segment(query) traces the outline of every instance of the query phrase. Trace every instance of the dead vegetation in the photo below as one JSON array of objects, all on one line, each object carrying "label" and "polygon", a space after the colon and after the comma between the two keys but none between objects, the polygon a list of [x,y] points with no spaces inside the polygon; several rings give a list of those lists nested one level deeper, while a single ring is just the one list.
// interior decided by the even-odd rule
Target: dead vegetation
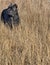
[{"label": "dead vegetation", "polygon": [[20,22],[19,26],[13,28],[13,30],[10,30],[8,26],[7,28],[0,20],[0,65],[50,65],[50,4],[49,0],[43,0],[45,1],[39,0],[8,0],[8,1],[6,0],[2,1],[4,0],[0,0],[0,14],[2,10],[8,6],[10,2],[16,3],[18,6],[18,10],[20,18]]}]

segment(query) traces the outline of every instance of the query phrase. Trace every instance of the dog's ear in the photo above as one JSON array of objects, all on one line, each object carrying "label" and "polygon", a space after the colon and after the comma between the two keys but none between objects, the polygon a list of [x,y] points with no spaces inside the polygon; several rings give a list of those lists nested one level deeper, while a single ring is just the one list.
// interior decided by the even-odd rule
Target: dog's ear
[{"label": "dog's ear", "polygon": [[17,4],[16,7],[17,8],[18,8]]},{"label": "dog's ear", "polygon": [[7,7],[10,8],[14,5],[11,3],[9,3],[11,4]]},{"label": "dog's ear", "polygon": [[17,4],[12,5],[15,6],[17,8],[18,8]]},{"label": "dog's ear", "polygon": [[17,4],[16,7],[17,8],[18,8]]}]

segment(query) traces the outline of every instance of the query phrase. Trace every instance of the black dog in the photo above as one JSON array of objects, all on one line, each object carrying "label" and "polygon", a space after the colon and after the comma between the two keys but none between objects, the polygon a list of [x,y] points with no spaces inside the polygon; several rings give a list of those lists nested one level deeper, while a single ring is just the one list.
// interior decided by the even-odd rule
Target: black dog
[{"label": "black dog", "polygon": [[9,5],[8,8],[3,10],[1,14],[1,19],[4,23],[5,25],[6,23],[11,27],[9,28],[13,28],[12,23],[14,25],[19,24],[19,17],[18,13],[17,6],[16,4],[12,5]]}]

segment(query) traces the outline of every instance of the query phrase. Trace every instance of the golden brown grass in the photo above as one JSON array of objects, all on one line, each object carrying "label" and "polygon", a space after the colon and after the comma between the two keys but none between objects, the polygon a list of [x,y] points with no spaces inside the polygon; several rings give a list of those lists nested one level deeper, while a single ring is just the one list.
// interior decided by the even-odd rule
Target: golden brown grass
[{"label": "golden brown grass", "polygon": [[16,29],[14,26],[13,30],[10,30],[8,26],[7,28],[0,20],[0,65],[50,65],[50,2],[49,4],[48,0],[43,0],[45,1],[39,0],[7,0],[9,1],[5,0],[6,1],[0,0],[0,12],[9,5],[10,2],[17,3],[18,7],[18,10],[20,18],[20,22],[19,26],[16,26]]}]

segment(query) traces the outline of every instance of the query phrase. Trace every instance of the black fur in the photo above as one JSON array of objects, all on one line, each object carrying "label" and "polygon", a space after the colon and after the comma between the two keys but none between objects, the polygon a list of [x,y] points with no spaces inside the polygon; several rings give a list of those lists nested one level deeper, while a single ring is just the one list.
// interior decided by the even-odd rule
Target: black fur
[{"label": "black fur", "polygon": [[[17,24],[19,24],[19,16],[17,8],[17,5],[15,4],[10,6],[9,4],[8,8],[3,10],[1,14],[1,19],[4,23],[5,25],[6,23],[11,27],[9,28],[13,28],[12,24],[15,26]],[[12,22],[12,21],[13,21],[14,22]]]}]

